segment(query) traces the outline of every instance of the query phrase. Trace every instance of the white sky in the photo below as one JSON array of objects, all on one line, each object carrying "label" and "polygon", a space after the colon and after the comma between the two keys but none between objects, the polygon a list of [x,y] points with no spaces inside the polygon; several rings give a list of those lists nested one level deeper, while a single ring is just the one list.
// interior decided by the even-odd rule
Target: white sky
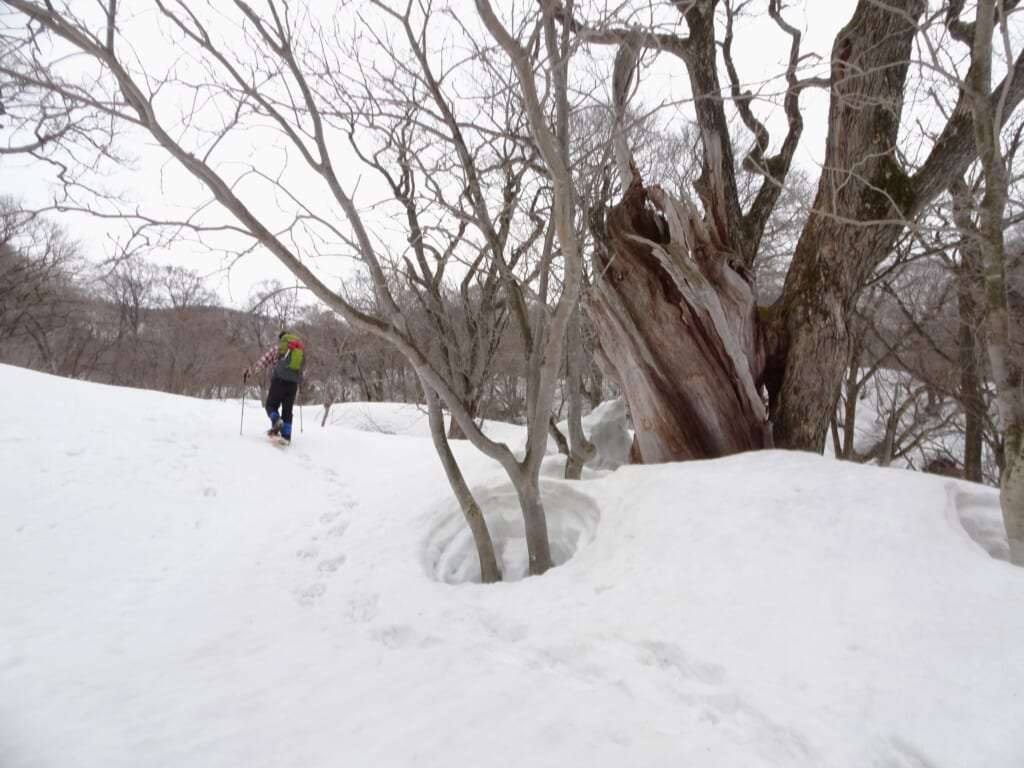
[{"label": "white sky", "polygon": [[[218,273],[222,264],[182,240],[152,255],[155,260],[187,266],[211,277],[212,284],[225,299],[236,305],[243,303],[253,283],[270,278],[278,279],[287,285],[295,280],[274,258],[259,254],[248,257],[234,267],[229,277]],[[174,203],[183,204],[186,209],[207,198],[206,194],[195,195],[194,184],[173,166],[147,148],[148,141],[141,141],[131,148],[140,160],[139,173],[111,181],[127,188],[130,197],[158,210]],[[788,54],[788,40],[777,34],[774,25],[765,18],[744,23],[737,32],[737,55],[741,76],[757,90],[766,70],[773,72]],[[826,63],[834,33],[848,19],[853,0],[826,3],[818,2],[798,3],[786,12],[787,18],[806,33],[804,50],[818,53]],[[50,194],[39,168],[19,168],[16,163],[5,159],[0,178],[0,193],[16,194],[35,201],[47,199]],[[827,105],[823,94],[807,92],[803,97],[807,128],[799,162],[807,167],[820,157],[824,141],[824,116]],[[98,257],[109,253],[111,226],[109,222],[72,217],[67,223],[73,234],[83,239],[86,250]],[[684,98],[689,88],[681,64],[665,56],[657,69],[667,74],[648,73],[648,80],[671,99]],[[781,139],[784,122],[779,109],[770,123],[777,141]],[[365,205],[371,201],[364,192],[370,191],[365,176],[356,201]],[[264,157],[274,157],[273,147],[258,147],[252,151]],[[144,56],[159,46],[155,37],[151,44],[137,46]],[[767,119],[768,111],[763,109],[758,113]]]},{"label": "white sky", "polygon": [[[293,766],[612,768],[635,767],[855,768],[891,766],[1011,768],[1024,756],[1024,611],[1024,572],[988,555],[1006,550],[995,490],[921,474],[859,466],[795,452],[759,452],[723,460],[590,471],[578,483],[557,480],[559,458],[549,457],[543,489],[554,548],[562,564],[546,575],[487,587],[460,582],[473,567],[468,538],[418,411],[407,406],[336,405],[329,427],[320,428],[317,409],[307,407],[290,449],[268,444],[257,402],[238,403],[205,401],[66,380],[0,365],[0,388],[19,397],[0,429],[4,498],[0,510],[0,755],[2,768],[277,768]],[[496,465],[459,443],[455,448],[480,498],[507,573],[525,569],[524,543],[510,489]],[[518,427],[490,425],[514,447],[523,437]]]}]

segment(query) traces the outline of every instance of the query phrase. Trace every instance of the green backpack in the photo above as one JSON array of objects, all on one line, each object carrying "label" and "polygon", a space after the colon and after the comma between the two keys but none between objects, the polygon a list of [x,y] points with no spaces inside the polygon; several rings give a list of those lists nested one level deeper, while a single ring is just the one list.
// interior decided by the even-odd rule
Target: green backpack
[{"label": "green backpack", "polygon": [[287,366],[290,370],[297,371],[302,371],[304,364],[304,345],[300,337],[292,333],[284,333],[279,336],[279,354],[287,360]]}]

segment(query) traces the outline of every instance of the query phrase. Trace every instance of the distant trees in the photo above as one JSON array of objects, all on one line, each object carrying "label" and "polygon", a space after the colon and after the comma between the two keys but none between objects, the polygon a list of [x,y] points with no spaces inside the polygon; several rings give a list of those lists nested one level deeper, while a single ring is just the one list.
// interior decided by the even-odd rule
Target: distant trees
[{"label": "distant trees", "polygon": [[[837,457],[886,465],[894,463],[919,469],[942,468],[947,472],[966,466],[969,436],[977,453],[976,479],[981,480],[981,431],[968,435],[969,420],[965,424],[962,391],[960,333],[956,316],[958,278],[949,265],[949,231],[936,230],[936,238],[905,237],[889,260],[877,272],[871,284],[861,296],[850,320],[850,358],[833,427],[833,441]],[[980,402],[976,416],[984,420],[987,403]],[[987,468],[990,480],[999,472],[991,460]]]},{"label": "distant trees", "polygon": [[51,218],[27,214],[10,198],[0,201],[0,360],[60,375],[206,397],[239,393],[238,372],[244,363],[247,344],[231,311],[218,306],[216,299],[196,273],[180,267],[161,268],[134,257],[109,265],[86,262],[78,253],[78,247]]},{"label": "distant trees", "polygon": [[104,341],[95,331],[100,310],[79,281],[81,262],[77,246],[62,229],[46,219],[23,211],[12,198],[0,198],[0,356],[7,360],[64,376],[79,376],[92,369],[104,348]]},{"label": "distant trees", "polygon": [[[302,302],[301,290],[270,281],[255,286],[244,311],[224,308],[197,272],[180,267],[161,267],[134,255],[111,263],[84,260],[54,218],[27,214],[13,198],[0,204],[0,360],[63,375],[201,397],[227,397],[240,395],[239,371],[265,350],[285,327],[301,332],[313,353],[301,399],[324,404],[326,413],[333,403],[349,401],[422,402],[422,389],[409,362],[392,347],[348,323],[334,313]],[[518,422],[524,421],[522,367],[515,333],[503,333],[489,354],[492,360],[479,377],[476,417]],[[458,322],[465,306],[460,295],[437,294],[435,312]],[[424,308],[411,298],[407,311],[411,323],[421,327],[425,336],[437,334]]]},{"label": "distant trees", "polygon": [[172,393],[206,397],[240,392],[239,370],[243,367],[250,343],[237,322],[232,322],[232,312],[219,306],[216,297],[196,272],[180,267],[161,267],[132,255],[110,265],[94,267],[99,273],[99,298],[114,317],[113,329],[103,329],[109,336],[109,350],[97,361],[97,371],[113,384],[158,389]]}]

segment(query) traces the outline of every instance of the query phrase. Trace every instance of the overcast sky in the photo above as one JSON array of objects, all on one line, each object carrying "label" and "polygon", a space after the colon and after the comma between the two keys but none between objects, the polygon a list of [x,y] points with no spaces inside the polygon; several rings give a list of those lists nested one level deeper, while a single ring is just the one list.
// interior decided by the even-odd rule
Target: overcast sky
[{"label": "overcast sky", "polygon": [[[189,267],[210,278],[210,285],[226,302],[242,306],[254,283],[275,278],[287,285],[296,283],[290,273],[271,256],[258,252],[246,257],[225,273],[222,261],[180,239],[150,255],[156,261]],[[183,212],[210,197],[142,136],[132,148],[138,159],[139,171],[110,181],[125,190],[129,198],[139,200],[151,210],[160,210],[175,202]],[[779,71],[788,53],[788,41],[767,17],[755,18],[743,22],[737,29],[736,55],[741,78],[749,82],[751,90],[768,95],[778,93],[778,86],[763,82],[764,74]],[[836,31],[849,19],[854,0],[835,0],[829,3],[815,2],[797,3],[785,12],[788,20],[804,32],[803,51],[821,56],[816,74],[827,74],[828,54]],[[0,191],[40,204],[53,194],[48,169],[4,159]],[[820,159],[825,137],[826,93],[806,90],[801,101],[805,115],[805,132],[797,163],[810,168]],[[98,260],[113,253],[112,240],[124,237],[122,228],[106,220],[95,220],[80,216],[67,216],[64,224],[82,243],[90,257]],[[669,99],[684,99],[689,86],[681,63],[666,55],[644,76],[650,92]],[[781,108],[762,104],[757,105],[758,115],[767,122],[776,140],[782,139],[785,123]],[[264,145],[253,150],[261,161],[281,156],[279,148]],[[154,26],[143,47],[149,49],[164,45]],[[356,204],[367,204],[367,179],[361,177]]]}]

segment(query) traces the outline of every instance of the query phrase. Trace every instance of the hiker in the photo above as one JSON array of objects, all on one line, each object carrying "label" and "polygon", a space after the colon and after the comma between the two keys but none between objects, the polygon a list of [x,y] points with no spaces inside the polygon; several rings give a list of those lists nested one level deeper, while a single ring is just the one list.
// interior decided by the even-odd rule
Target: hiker
[{"label": "hiker", "polygon": [[271,346],[257,362],[243,369],[243,383],[250,376],[261,370],[273,365],[271,380],[265,404],[265,408],[271,423],[271,428],[266,434],[284,444],[290,443],[292,432],[292,410],[302,378],[305,363],[303,342],[298,335],[288,331],[280,331],[277,343]]}]

